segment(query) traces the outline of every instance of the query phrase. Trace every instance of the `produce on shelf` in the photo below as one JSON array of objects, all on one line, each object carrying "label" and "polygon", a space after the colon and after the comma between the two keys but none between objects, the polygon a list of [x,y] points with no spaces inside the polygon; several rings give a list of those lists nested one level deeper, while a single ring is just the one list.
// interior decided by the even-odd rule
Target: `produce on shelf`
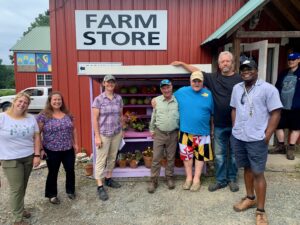
[{"label": "produce on shelf", "polygon": [[129,87],[129,93],[132,94],[137,94],[138,92],[138,88],[135,86],[131,86],[133,87]]}]

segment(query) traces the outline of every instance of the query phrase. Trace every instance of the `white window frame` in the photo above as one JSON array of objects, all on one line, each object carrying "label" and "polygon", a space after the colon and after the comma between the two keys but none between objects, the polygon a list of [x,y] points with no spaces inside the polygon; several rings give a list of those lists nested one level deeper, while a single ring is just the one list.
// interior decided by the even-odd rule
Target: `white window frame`
[{"label": "white window frame", "polygon": [[[44,74],[38,73],[40,74],[36,74],[36,85],[37,87],[52,86],[52,78],[52,74]],[[39,76],[43,76],[43,80],[39,80],[38,77]],[[47,76],[50,76],[51,78],[51,79],[47,79]],[[43,85],[39,84],[39,82],[43,82]],[[47,82],[51,82],[51,84],[48,84],[47,86]]]}]

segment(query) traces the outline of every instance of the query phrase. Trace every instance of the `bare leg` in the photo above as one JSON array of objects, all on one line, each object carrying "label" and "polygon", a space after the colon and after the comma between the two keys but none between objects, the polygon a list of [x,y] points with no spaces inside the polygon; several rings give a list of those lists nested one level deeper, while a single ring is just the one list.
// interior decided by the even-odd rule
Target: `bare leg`
[{"label": "bare leg", "polygon": [[296,144],[297,141],[300,135],[300,130],[292,130],[290,134],[289,143],[290,144]]},{"label": "bare leg", "polygon": [[252,196],[256,195],[254,193],[254,177],[253,173],[250,168],[244,168],[244,178],[246,190],[247,196]]},{"label": "bare leg", "polygon": [[192,169],[193,163],[193,159],[188,160],[184,161],[185,170],[186,174],[186,181],[192,181],[193,179]]},{"label": "bare leg", "polygon": [[284,142],[284,130],[282,129],[277,129],[276,132],[276,136],[278,140],[278,142]]},{"label": "bare leg", "polygon": [[255,190],[257,197],[257,208],[262,209],[264,209],[265,204],[266,190],[267,185],[266,182],[264,175],[264,173],[259,173],[261,174],[254,174],[254,184]]},{"label": "bare leg", "polygon": [[200,181],[201,176],[202,172],[203,164],[204,166],[204,161],[201,161],[195,160],[195,174],[193,179],[193,183],[199,183]]}]

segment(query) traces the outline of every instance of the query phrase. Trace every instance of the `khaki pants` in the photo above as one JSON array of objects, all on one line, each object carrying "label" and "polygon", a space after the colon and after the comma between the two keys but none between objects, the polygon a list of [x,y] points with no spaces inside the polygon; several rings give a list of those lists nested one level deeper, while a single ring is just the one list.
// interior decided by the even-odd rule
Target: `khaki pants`
[{"label": "khaki pants", "polygon": [[106,137],[100,134],[102,142],[102,146],[101,148],[97,148],[96,153],[95,174],[95,179],[103,179],[104,177],[104,170],[111,171],[114,169],[115,165],[116,158],[118,151],[119,146],[122,138],[122,132],[119,133],[111,137]]},{"label": "khaki pants", "polygon": [[165,175],[168,177],[172,177],[174,173],[174,169],[175,155],[177,147],[178,141],[178,130],[167,132],[160,131],[159,129],[155,129],[155,133],[153,145],[153,159],[151,169],[151,177],[154,178],[159,176],[160,174],[160,167],[161,169],[160,161],[163,157],[164,153],[164,149],[166,151],[167,163],[167,165],[165,171]]},{"label": "khaki pants", "polygon": [[10,189],[10,203],[15,222],[21,221],[23,217],[24,205],[24,199],[28,181],[32,170],[33,164],[33,155],[26,157],[14,160],[3,160],[2,165],[3,171],[8,181]]}]

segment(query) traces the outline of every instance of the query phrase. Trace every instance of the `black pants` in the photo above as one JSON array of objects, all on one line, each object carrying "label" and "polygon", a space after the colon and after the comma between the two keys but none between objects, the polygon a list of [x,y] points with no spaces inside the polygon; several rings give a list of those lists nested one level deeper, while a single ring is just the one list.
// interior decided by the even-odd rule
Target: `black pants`
[{"label": "black pants", "polygon": [[63,164],[66,174],[66,182],[65,186],[66,190],[66,193],[70,194],[74,194],[75,192],[75,173],[74,169],[75,161],[75,155],[73,147],[72,149],[65,151],[53,151],[45,149],[46,154],[48,159],[46,160],[48,168],[48,174],[46,182],[45,193],[45,197],[49,198],[56,197],[57,195],[57,179],[60,166],[61,162]]}]

